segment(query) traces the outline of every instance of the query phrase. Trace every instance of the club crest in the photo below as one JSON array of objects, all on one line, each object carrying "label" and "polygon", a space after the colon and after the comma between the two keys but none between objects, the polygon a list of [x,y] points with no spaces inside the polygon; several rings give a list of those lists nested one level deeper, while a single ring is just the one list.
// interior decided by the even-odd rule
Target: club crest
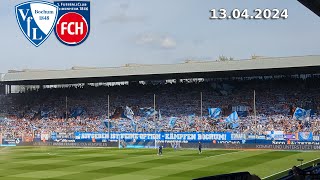
[{"label": "club crest", "polygon": [[59,8],[58,18],[57,22],[55,26],[55,33],[58,40],[62,43],[69,46],[76,46],[82,44],[86,40],[89,35],[90,31],[90,1],[57,1],[53,3]]},{"label": "club crest", "polygon": [[15,12],[17,21],[20,28],[22,32],[25,36],[34,46],[39,47],[50,35],[56,23],[58,14],[58,7],[50,2],[40,1],[34,1],[32,2],[25,2],[20,4],[15,7]]}]

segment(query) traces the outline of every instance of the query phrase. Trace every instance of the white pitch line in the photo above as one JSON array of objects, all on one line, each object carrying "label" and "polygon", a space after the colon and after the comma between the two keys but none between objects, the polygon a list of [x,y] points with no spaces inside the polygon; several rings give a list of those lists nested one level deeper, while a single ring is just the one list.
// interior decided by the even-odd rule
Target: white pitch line
[{"label": "white pitch line", "polygon": [[[210,156],[209,156],[206,158],[216,157],[228,155],[244,152],[246,151],[242,150],[239,150],[239,151],[227,153],[221,154]],[[157,169],[161,167],[167,166],[171,166],[174,164],[168,164],[170,165],[166,165],[154,167],[149,169],[145,169],[137,171],[135,172],[143,172],[147,171],[151,169]],[[112,178],[118,179],[118,178],[120,179],[122,175],[117,174],[117,175],[110,176],[109,178],[114,179]],[[197,159],[189,161],[186,162],[195,162],[199,160],[202,160],[202,157],[201,159]],[[103,180],[106,178],[100,178],[98,179],[94,179],[97,180]],[[157,179],[160,177],[152,177],[154,178],[150,178],[153,179]],[[168,156],[164,157],[167,159],[167,157],[170,157]],[[170,172],[169,174],[167,173],[166,175],[170,175]],[[185,162],[181,162],[182,164]],[[176,155],[171,156],[173,157]],[[143,160],[142,162],[144,162]],[[135,164],[134,162],[133,164]],[[204,167],[206,167],[205,165]]]},{"label": "white pitch line", "polygon": [[[8,148],[7,146],[1,149],[0,150],[1,153]],[[6,152],[5,151],[5,153],[6,153]]]},{"label": "white pitch line", "polygon": [[[291,170],[291,168],[284,170],[273,174],[263,178],[261,179],[266,179],[276,175],[284,172],[287,171]],[[319,159],[320,159],[320,158],[315,158],[317,159],[314,159],[304,163],[301,164],[303,165],[309,163],[313,161],[315,161]]]},{"label": "white pitch line", "polygon": [[217,157],[227,155],[238,153],[242,152],[246,152],[242,150],[240,151],[238,151],[229,153],[225,153],[217,155],[209,156],[207,158],[213,157]]}]

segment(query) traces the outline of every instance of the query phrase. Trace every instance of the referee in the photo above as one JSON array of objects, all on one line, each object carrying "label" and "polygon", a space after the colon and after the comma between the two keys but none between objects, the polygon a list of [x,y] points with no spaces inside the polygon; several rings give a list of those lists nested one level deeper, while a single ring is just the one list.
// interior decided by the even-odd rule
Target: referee
[{"label": "referee", "polygon": [[203,153],[202,152],[202,145],[200,141],[199,142],[198,146],[199,154]]}]

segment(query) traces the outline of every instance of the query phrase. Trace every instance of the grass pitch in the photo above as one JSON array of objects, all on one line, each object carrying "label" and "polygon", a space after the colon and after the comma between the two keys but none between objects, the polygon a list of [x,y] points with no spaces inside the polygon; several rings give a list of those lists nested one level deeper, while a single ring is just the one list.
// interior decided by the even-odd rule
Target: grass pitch
[{"label": "grass pitch", "polygon": [[287,169],[295,165],[299,165],[298,158],[303,158],[305,162],[320,158],[319,152],[283,151],[273,151],[257,150],[253,151],[233,150],[204,150],[203,154],[198,154],[197,150],[182,150],[174,151],[171,149],[164,149],[163,156],[158,156],[156,149],[121,149],[99,148],[69,148],[47,147],[2,147],[0,150],[0,179],[17,180],[46,179],[44,180],[70,180],[74,179],[81,180],[88,180],[92,179],[99,180],[121,180],[126,179],[130,180],[141,179],[152,179],[156,180],[163,179],[173,180],[182,179],[189,179],[206,176],[233,172],[248,171],[263,178]]}]

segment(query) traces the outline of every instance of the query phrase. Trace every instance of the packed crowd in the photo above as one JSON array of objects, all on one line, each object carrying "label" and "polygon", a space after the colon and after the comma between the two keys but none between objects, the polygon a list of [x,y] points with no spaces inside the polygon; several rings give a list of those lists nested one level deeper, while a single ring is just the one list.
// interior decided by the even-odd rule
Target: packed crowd
[{"label": "packed crowd", "polygon": [[[253,134],[262,134],[267,130],[283,131],[287,133],[306,132],[320,133],[320,118],[317,114],[320,110],[320,78],[297,79],[289,78],[282,79],[226,80],[219,80],[194,83],[154,84],[143,85],[139,84],[134,84],[118,86],[84,86],[65,88],[42,89],[20,93],[0,96],[0,113],[3,117],[0,121],[3,134],[15,136],[34,133],[34,131],[67,132],[83,131],[92,132],[114,131],[139,132],[169,131],[183,132],[187,131],[230,132]],[[239,119],[237,128],[232,126],[223,120],[232,112],[235,106],[245,106],[248,115]],[[295,106],[307,109],[312,109],[313,113],[311,117],[301,121],[294,120],[292,116]],[[123,108],[130,107],[134,113],[133,119],[124,118],[116,115],[116,109]],[[145,116],[139,108],[153,107],[153,98],[156,94],[156,108],[157,114],[153,116]],[[208,117],[208,107],[218,107],[222,109],[221,117],[215,119]],[[254,116],[253,101],[253,89],[256,93],[256,116]],[[169,122],[172,116],[178,118],[172,127]],[[107,110],[107,99],[110,95],[110,115]],[[106,124],[107,117],[113,117],[110,122]],[[73,116],[76,109],[80,109],[77,115]],[[200,98],[200,91],[202,95],[202,109]]]}]

